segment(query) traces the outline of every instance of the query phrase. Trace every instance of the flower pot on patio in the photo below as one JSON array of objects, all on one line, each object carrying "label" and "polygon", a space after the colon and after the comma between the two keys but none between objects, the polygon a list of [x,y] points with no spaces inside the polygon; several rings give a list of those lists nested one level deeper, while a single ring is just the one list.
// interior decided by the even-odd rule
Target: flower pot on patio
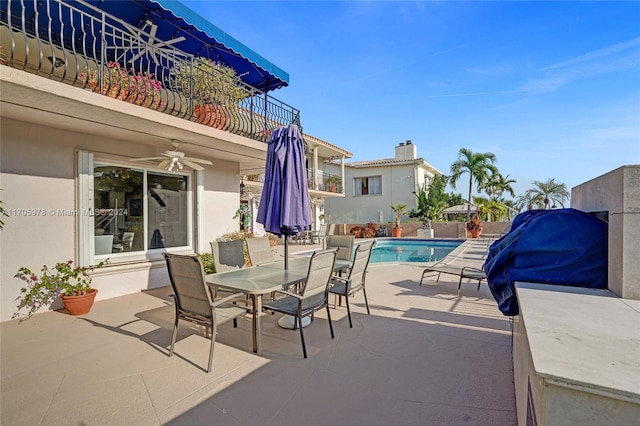
[{"label": "flower pot on patio", "polygon": [[27,282],[27,286],[20,290],[18,310],[26,308],[29,317],[39,309],[50,306],[59,296],[70,315],[81,315],[89,312],[93,304],[97,290],[91,287],[92,276],[88,273],[96,268],[100,268],[107,263],[108,259],[94,266],[84,267],[75,267],[72,260],[56,263],[54,267],[43,266],[39,276],[27,267],[20,267],[15,277]]},{"label": "flower pot on patio", "polygon": [[483,231],[479,229],[473,229],[469,230],[470,233],[472,238],[479,238],[482,232]]},{"label": "flower pot on patio", "polygon": [[395,237],[401,237],[402,235],[402,228],[398,227],[394,227],[393,229],[392,227],[392,236]]},{"label": "flower pot on patio", "polygon": [[70,314],[75,316],[84,314],[88,313],[91,309],[98,291],[97,289],[93,289],[93,290],[83,295],[72,296],[60,295],[60,297],[62,300],[65,308]]}]

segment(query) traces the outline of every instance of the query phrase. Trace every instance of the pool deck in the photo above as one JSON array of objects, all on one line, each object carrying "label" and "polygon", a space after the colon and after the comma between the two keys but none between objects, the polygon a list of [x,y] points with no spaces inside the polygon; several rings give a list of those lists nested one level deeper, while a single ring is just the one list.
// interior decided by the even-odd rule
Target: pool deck
[{"label": "pool deck", "polygon": [[[486,284],[478,291],[474,282],[463,283],[460,296],[456,295],[458,280],[450,276],[418,286],[423,267],[412,264],[372,264],[366,279],[371,313],[367,316],[361,291],[351,299],[353,328],[349,327],[344,305],[330,308],[336,339],[330,337],[325,310],[317,313],[312,325],[304,329],[309,358],[304,360],[298,332],[277,327],[278,315],[264,315],[263,355],[251,353],[251,320],[241,319],[236,330],[228,323],[219,328],[212,373],[205,373],[209,343],[199,328],[182,322],[173,358],[167,356],[174,310],[165,287],[96,302],[90,314],[79,317],[68,316],[64,311],[41,313],[24,322],[10,321],[1,323],[1,372],[0,424],[5,425],[196,425],[213,424],[246,425],[334,424],[345,425],[516,425],[510,321],[499,312]],[[488,243],[470,239],[452,254],[455,260],[477,268],[483,263]],[[318,248],[310,245],[291,245],[290,253]]]}]

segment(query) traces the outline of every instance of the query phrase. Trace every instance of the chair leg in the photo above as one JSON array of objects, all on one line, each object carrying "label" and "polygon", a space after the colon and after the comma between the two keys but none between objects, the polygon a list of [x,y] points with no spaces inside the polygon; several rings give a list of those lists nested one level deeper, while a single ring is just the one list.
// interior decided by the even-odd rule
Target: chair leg
[{"label": "chair leg", "polygon": [[170,350],[169,356],[171,357],[173,355],[175,342],[176,340],[178,327],[178,323],[179,319],[177,315],[176,316],[172,337],[171,345]]},{"label": "chair leg", "polygon": [[461,286],[462,276],[460,276],[459,285],[457,291],[458,296],[460,293]]},{"label": "chair leg", "polygon": [[363,284],[362,291],[363,289],[363,292],[368,316],[370,313],[366,292],[366,289]]},{"label": "chair leg", "polygon": [[210,353],[209,355],[208,368],[207,372],[209,373],[211,371],[213,358],[215,341],[217,332],[217,323],[214,321],[211,327],[211,334],[212,332],[211,338]]},{"label": "chair leg", "polygon": [[331,315],[330,314],[330,310],[328,305],[327,303],[326,310],[327,308],[327,313],[330,329],[332,339],[334,339],[334,333],[332,325]]},{"label": "chair leg", "polygon": [[349,299],[348,295],[345,295],[346,306],[348,314],[349,324],[350,324],[350,328],[354,328],[352,326],[352,322],[350,310]]},{"label": "chair leg", "polygon": [[303,354],[305,359],[307,358],[307,354],[305,342],[304,337],[302,321],[302,316],[300,313],[297,317],[300,333],[301,341],[303,349]]}]

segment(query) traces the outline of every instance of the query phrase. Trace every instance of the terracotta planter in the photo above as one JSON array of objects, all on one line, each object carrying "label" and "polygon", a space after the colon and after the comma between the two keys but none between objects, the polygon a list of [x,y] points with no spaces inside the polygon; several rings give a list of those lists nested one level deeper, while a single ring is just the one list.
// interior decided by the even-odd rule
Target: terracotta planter
[{"label": "terracotta planter", "polygon": [[472,238],[479,238],[482,232],[482,230],[477,229],[473,229],[468,231],[470,232]]},{"label": "terracotta planter", "polygon": [[394,227],[393,229],[392,227],[392,236],[395,237],[401,237],[402,233],[402,228],[398,227]]},{"label": "terracotta planter", "polygon": [[65,309],[72,315],[76,316],[85,314],[90,311],[96,297],[98,290],[94,289],[93,291],[89,293],[84,295],[74,296],[70,296],[62,295],[60,296],[64,304]]},{"label": "terracotta planter", "polygon": [[224,130],[226,129],[228,121],[228,117],[224,107],[219,105],[206,104],[204,105],[196,105],[194,109],[194,114],[197,118],[197,122],[217,129]]}]

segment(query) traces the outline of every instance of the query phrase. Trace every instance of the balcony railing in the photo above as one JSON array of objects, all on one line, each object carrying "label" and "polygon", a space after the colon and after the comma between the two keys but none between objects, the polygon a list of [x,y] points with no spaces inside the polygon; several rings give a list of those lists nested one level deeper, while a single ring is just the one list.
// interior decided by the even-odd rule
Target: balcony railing
[{"label": "balcony railing", "polygon": [[[307,175],[308,189],[330,192],[342,193],[342,180],[339,175],[328,174],[320,170],[318,170],[317,188],[316,189],[314,174],[314,169],[307,169]],[[251,175],[247,175],[243,178],[248,182],[257,182],[264,183],[265,175],[263,174],[255,174]]]},{"label": "balcony railing", "polygon": [[[273,129],[293,123],[300,125],[300,116],[298,110],[236,79],[233,87],[215,85],[216,73],[201,69],[195,57],[172,47],[169,42],[156,39],[150,34],[100,10],[81,1],[67,2],[60,0],[18,1],[6,0],[0,2],[0,47],[6,65],[97,93],[264,142]],[[229,95],[229,91],[241,92],[240,100]]]}]

